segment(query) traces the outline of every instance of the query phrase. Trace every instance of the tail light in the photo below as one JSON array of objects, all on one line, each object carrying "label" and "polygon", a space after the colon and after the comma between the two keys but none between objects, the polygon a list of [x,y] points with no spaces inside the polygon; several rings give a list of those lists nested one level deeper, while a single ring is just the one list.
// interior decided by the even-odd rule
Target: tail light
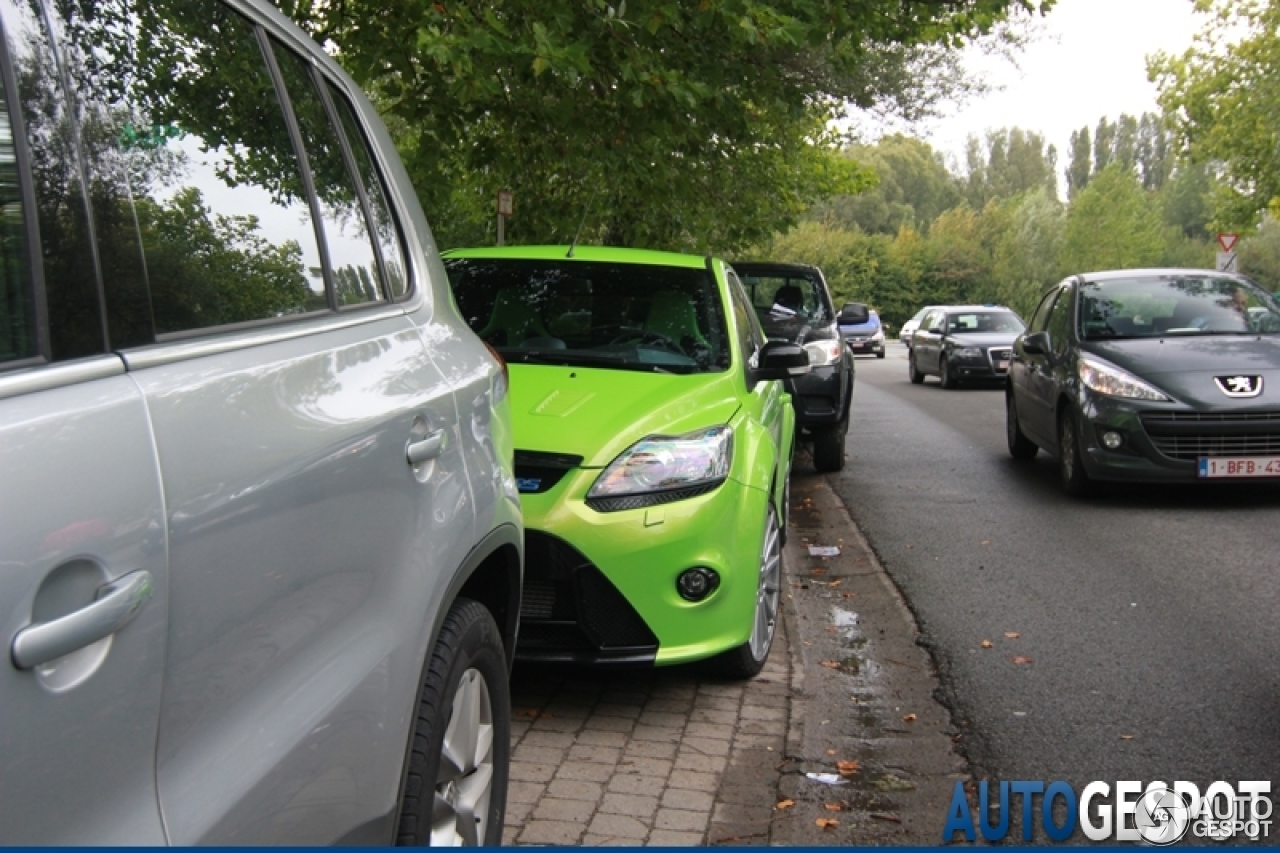
[{"label": "tail light", "polygon": [[485,347],[496,361],[500,369],[499,376],[495,379],[493,393],[494,391],[494,403],[499,402],[505,398],[507,394],[509,386],[509,372],[507,362],[495,348],[487,342],[483,342]]}]

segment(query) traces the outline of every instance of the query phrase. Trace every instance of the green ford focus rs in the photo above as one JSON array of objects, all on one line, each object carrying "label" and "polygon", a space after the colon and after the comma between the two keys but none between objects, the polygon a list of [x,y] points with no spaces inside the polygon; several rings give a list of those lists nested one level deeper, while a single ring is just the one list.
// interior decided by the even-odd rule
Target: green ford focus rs
[{"label": "green ford focus rs", "polygon": [[732,268],[716,258],[626,249],[563,246],[468,249],[445,253],[454,297],[468,324],[508,362],[516,455],[515,468],[526,524],[526,568],[517,657],[527,660],[666,665],[709,659],[725,674],[749,678],[762,668],[773,640],[778,612],[794,416],[782,379],[808,371],[807,354],[792,343],[768,342]]}]

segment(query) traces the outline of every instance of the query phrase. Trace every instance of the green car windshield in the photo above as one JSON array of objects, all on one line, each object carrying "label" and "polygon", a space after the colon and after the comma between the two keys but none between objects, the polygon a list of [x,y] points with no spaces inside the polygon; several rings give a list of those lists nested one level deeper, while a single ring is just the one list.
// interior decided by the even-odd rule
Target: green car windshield
[{"label": "green car windshield", "polygon": [[1081,287],[1080,315],[1081,331],[1085,339],[1099,339],[1205,335],[1280,334],[1280,306],[1271,294],[1240,279],[1206,273],[1144,276],[1106,279],[1084,283]]},{"label": "green car windshield", "polygon": [[673,373],[700,373],[727,370],[730,358],[723,312],[716,282],[708,269],[589,261],[457,257],[445,261],[457,305],[469,326],[509,361]]}]

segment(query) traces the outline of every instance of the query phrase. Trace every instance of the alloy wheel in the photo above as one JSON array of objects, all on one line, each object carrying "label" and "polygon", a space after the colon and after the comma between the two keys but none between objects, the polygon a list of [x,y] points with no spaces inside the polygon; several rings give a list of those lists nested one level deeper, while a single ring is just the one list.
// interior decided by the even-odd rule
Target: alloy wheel
[{"label": "alloy wheel", "polygon": [[489,688],[483,675],[477,669],[468,669],[461,677],[453,702],[452,712],[443,740],[431,818],[431,846],[479,846],[486,837],[494,779],[494,717]]},{"label": "alloy wheel", "polygon": [[756,610],[750,641],[750,650],[755,660],[762,660],[770,648],[775,630],[780,596],[781,564],[781,548],[777,516],[771,505],[768,510],[759,573]]}]

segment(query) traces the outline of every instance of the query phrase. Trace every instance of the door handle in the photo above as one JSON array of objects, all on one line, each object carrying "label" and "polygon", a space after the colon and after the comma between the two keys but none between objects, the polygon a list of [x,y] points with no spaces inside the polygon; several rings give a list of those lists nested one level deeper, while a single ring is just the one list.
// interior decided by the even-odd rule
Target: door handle
[{"label": "door handle", "polygon": [[11,648],[13,664],[20,669],[29,669],[63,656],[109,636],[127,625],[154,593],[151,574],[143,569],[128,574],[100,588],[95,601],[88,606],[52,621],[30,625],[15,634]]},{"label": "door handle", "polygon": [[432,432],[422,439],[417,441],[411,440],[406,447],[406,456],[410,465],[417,465],[437,457],[442,452],[444,441],[444,428]]}]

